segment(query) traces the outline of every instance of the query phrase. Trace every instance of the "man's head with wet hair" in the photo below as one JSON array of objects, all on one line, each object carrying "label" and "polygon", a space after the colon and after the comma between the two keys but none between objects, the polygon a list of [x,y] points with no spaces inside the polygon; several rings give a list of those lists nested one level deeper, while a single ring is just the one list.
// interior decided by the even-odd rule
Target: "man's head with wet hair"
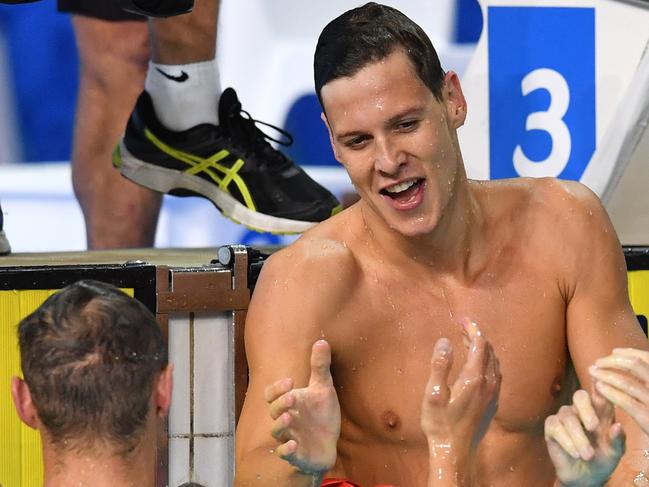
[{"label": "man's head with wet hair", "polygon": [[323,109],[321,93],[322,87],[329,82],[342,77],[351,77],[367,65],[381,61],[398,49],[402,49],[407,55],[412,63],[419,78],[431,91],[437,99],[441,100],[444,75],[439,58],[429,38],[420,26],[399,11],[391,7],[372,2],[348,11],[331,21],[323,30],[318,40],[314,57],[314,72],[315,90]]},{"label": "man's head with wet hair", "polygon": [[[47,299],[40,307],[20,323],[18,331],[24,382],[15,378],[12,389],[19,415],[28,425],[39,428],[51,445],[63,451],[80,451],[90,449],[95,445],[110,449],[117,455],[127,455],[139,445],[156,400],[152,399],[157,392],[158,376],[167,369],[167,350],[160,330],[152,313],[138,301],[111,285],[97,281],[85,280],[68,286]],[[166,414],[167,403],[162,414]]]}]

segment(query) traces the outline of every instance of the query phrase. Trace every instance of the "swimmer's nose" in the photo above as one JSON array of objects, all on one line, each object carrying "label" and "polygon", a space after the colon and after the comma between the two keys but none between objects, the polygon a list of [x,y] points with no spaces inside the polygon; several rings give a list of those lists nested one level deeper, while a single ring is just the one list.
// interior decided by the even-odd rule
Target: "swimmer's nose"
[{"label": "swimmer's nose", "polygon": [[405,154],[386,138],[378,137],[375,140],[374,165],[375,169],[383,175],[393,177],[398,175],[400,169],[406,162]]}]

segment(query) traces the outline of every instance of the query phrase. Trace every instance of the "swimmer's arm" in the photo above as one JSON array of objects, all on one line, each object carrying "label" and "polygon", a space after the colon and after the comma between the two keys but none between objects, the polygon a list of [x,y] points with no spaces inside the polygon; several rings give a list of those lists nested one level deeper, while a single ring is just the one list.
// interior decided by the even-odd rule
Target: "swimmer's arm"
[{"label": "swimmer's arm", "polygon": [[[588,369],[599,358],[609,355],[615,347],[629,347],[649,350],[649,344],[640,327],[628,297],[626,266],[622,249],[609,218],[598,199],[584,187],[574,186],[578,201],[574,215],[582,215],[573,219],[574,235],[572,243],[574,250],[570,258],[574,264],[566,263],[566,268],[572,270],[564,289],[567,303],[567,338],[570,354],[582,387],[590,392],[593,385]],[[649,437],[643,433],[636,423],[620,409],[616,407],[616,418],[622,425],[627,437],[626,452],[608,485],[632,485],[633,479],[642,471],[649,473],[649,458],[643,457],[642,452],[649,448]]]},{"label": "swimmer's arm", "polygon": [[[326,326],[321,326],[321,322],[337,305],[335,296],[331,296],[316,280],[340,282],[326,273],[336,271],[336,267],[328,265],[328,269],[313,270],[313,266],[295,258],[287,259],[286,251],[282,251],[282,255],[275,255],[265,263],[254,293],[246,321],[245,340],[247,358],[250,370],[249,384],[241,415],[236,431],[236,486],[287,486],[304,487],[319,486],[322,480],[320,475],[306,475],[276,455],[278,443],[271,435],[273,423],[264,395],[266,387],[282,378],[290,377],[296,387],[304,387],[309,380],[310,368],[309,359],[313,343],[321,338]],[[350,291],[341,288],[342,293]]]}]

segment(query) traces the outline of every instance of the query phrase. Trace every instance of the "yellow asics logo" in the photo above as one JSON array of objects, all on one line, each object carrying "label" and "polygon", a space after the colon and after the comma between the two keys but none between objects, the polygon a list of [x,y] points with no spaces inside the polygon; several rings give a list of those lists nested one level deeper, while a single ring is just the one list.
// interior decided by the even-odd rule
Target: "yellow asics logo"
[{"label": "yellow asics logo", "polygon": [[238,175],[238,171],[244,166],[244,161],[239,158],[230,168],[218,163],[230,155],[230,152],[224,149],[206,158],[201,157],[190,153],[181,151],[169,146],[160,140],[149,130],[145,129],[144,133],[148,140],[152,142],[158,149],[172,157],[185,163],[189,166],[185,171],[187,174],[196,175],[202,172],[206,174],[217,184],[220,189],[229,193],[228,187],[233,181],[242,195],[246,205],[251,211],[256,211],[256,207],[246,184],[242,178]]}]

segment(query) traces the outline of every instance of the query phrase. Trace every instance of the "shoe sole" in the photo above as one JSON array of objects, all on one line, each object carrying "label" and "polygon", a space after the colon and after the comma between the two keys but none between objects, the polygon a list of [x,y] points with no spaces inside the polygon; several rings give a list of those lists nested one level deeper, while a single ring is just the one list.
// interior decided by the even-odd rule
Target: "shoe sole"
[{"label": "shoe sole", "polygon": [[189,175],[179,171],[154,165],[138,159],[129,152],[122,141],[117,147],[113,155],[113,163],[120,171],[123,176],[140,185],[161,193],[170,193],[174,191],[186,191],[198,196],[206,198],[212,202],[223,215],[236,223],[241,224],[252,230],[277,234],[294,234],[303,233],[318,223],[294,220],[276,217],[253,211],[246,207],[225,191],[220,190],[213,184],[197,176]]},{"label": "shoe sole", "polygon": [[0,255],[6,255],[10,253],[11,251],[11,247],[7,239],[4,231],[0,229]]}]

